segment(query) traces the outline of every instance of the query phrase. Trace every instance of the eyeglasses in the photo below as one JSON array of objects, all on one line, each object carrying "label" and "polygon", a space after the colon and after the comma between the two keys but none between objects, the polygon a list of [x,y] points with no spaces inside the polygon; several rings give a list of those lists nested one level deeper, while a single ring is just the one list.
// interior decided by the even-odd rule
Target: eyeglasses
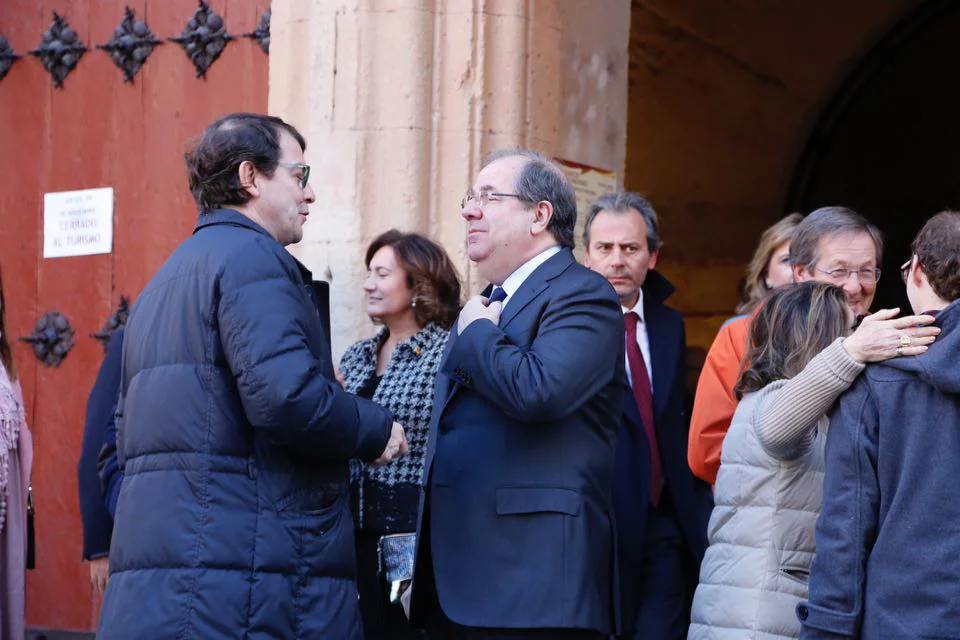
[{"label": "eyeglasses", "polygon": [[468,189],[461,202],[461,209],[465,209],[472,204],[477,204],[482,211],[489,202],[497,202],[502,198],[509,197],[521,199],[523,197],[518,194],[493,192],[486,190],[482,190],[477,194],[473,190]]},{"label": "eyeglasses", "polygon": [[299,179],[299,184],[302,190],[307,186],[310,174],[310,166],[302,163],[287,163],[279,162],[278,165],[294,170],[302,171],[302,175]]},{"label": "eyeglasses", "polygon": [[818,269],[815,270],[827,276],[830,281],[835,284],[841,284],[846,282],[852,274],[856,274],[861,283],[870,284],[874,284],[879,281],[881,274],[881,269],[864,269],[854,270],[843,268],[839,268],[829,271]]},{"label": "eyeglasses", "polygon": [[900,271],[902,280],[905,286],[908,279],[912,264],[912,258],[905,263],[900,267]]}]

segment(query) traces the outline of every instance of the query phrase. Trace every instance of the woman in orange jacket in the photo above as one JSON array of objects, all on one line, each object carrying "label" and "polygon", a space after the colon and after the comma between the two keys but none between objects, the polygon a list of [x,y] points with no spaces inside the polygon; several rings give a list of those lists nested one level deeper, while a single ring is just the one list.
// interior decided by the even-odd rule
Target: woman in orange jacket
[{"label": "woman in orange jacket", "polygon": [[803,217],[798,213],[791,213],[764,231],[747,270],[746,278],[745,299],[736,310],[742,314],[729,320],[722,326],[709,351],[699,378],[691,418],[688,448],[688,463],[694,475],[713,485],[719,469],[722,444],[737,405],[733,389],[740,373],[741,363],[747,350],[748,335],[754,311],[761,300],[773,289],[793,282],[789,260],[790,238]]}]

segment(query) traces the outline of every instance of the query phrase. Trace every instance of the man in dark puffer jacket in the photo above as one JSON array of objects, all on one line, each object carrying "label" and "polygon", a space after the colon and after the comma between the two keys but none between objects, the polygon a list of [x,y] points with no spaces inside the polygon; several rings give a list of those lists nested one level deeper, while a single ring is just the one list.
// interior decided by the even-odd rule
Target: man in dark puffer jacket
[{"label": "man in dark puffer jacket", "polygon": [[301,134],[278,118],[238,113],[213,123],[186,158],[190,186],[201,213],[194,234],[179,247],[144,290],[127,324],[117,422],[119,458],[124,477],[119,493],[110,558],[111,575],[103,603],[99,639],[362,638],[355,579],[355,554],[347,488],[348,460],[355,458],[385,463],[406,451],[404,433],[384,408],[344,392],[337,383],[308,272],[282,247],[300,240],[313,193]]}]

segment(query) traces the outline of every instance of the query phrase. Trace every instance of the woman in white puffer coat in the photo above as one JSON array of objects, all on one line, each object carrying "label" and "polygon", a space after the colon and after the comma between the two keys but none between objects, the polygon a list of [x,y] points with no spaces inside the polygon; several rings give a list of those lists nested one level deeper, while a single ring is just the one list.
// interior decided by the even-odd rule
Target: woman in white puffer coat
[{"label": "woman in white puffer coat", "polygon": [[815,551],[814,532],[821,505],[823,480],[823,446],[828,422],[827,413],[839,395],[848,388],[869,361],[883,360],[903,353],[900,335],[911,335],[909,355],[924,352],[937,330],[921,326],[934,321],[929,315],[893,319],[898,310],[884,310],[866,318],[855,333],[846,338],[853,318],[841,288],[818,282],[807,282],[778,289],[761,307],[752,323],[745,368],[734,390],[741,399],[723,444],[720,469],[714,490],[715,506],[708,528],[709,546],[702,563],[699,584],[694,597],[689,639],[798,638],[801,628],[795,614],[795,605],[807,597],[809,573]]}]

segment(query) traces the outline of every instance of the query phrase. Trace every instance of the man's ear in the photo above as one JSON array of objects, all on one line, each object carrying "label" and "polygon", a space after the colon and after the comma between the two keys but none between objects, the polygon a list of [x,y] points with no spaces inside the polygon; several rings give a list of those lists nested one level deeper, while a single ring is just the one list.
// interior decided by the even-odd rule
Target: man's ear
[{"label": "man's ear", "polygon": [[809,274],[804,266],[800,265],[792,265],[791,268],[793,274],[793,278],[794,282],[803,282],[811,279],[811,274]]},{"label": "man's ear", "polygon": [[534,211],[535,217],[531,227],[531,233],[536,236],[547,230],[550,222],[554,213],[552,204],[547,201],[540,201],[535,206]]},{"label": "man's ear", "polygon": [[238,166],[238,175],[241,186],[253,197],[259,196],[259,188],[256,183],[257,179],[257,172],[253,163],[249,160],[245,160]]},{"label": "man's ear", "polygon": [[658,261],[659,255],[659,249],[650,252],[650,257],[648,261],[648,270],[654,270]]},{"label": "man's ear", "polygon": [[923,272],[920,265],[918,256],[914,255],[911,260],[911,265],[908,277],[912,279],[915,286],[919,288],[922,287],[926,284],[928,284],[928,280],[926,276]]}]

